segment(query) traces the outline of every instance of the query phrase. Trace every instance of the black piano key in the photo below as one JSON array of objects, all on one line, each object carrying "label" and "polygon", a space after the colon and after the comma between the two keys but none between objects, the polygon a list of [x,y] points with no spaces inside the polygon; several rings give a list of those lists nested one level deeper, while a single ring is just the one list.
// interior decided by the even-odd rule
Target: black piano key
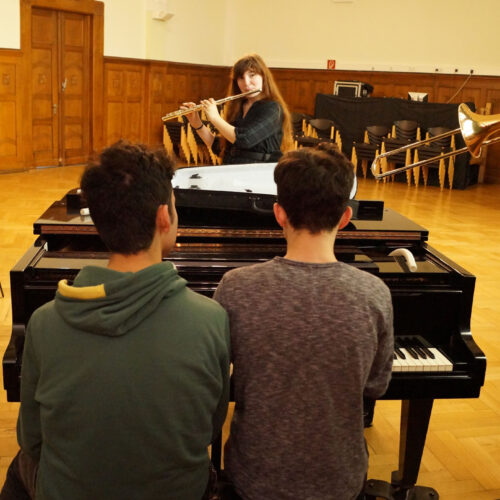
[{"label": "black piano key", "polygon": [[423,349],[416,343],[416,339],[412,338],[409,342],[411,342],[411,347],[416,351],[420,358],[427,359],[427,356]]},{"label": "black piano key", "polygon": [[416,337],[415,340],[417,342],[427,355],[429,357],[432,359],[435,359],[435,355],[424,345],[420,339]]},{"label": "black piano key", "polygon": [[419,355],[418,354],[412,346],[408,339],[404,338],[400,338],[399,341],[400,339],[401,346],[405,348],[410,355],[415,359],[419,359]]},{"label": "black piano key", "polygon": [[419,359],[419,356],[417,352],[411,347],[408,346],[404,348],[410,353],[410,355],[415,359]]},{"label": "black piano key", "polygon": [[406,359],[406,357],[404,353],[401,350],[398,344],[397,345],[397,341],[395,341],[394,350],[397,355],[402,359]]}]

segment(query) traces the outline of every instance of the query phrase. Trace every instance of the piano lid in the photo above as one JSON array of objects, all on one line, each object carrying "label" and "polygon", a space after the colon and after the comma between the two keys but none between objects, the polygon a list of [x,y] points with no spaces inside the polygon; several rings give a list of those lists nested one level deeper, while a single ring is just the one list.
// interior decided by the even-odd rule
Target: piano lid
[{"label": "piano lid", "polygon": [[[272,208],[276,198],[276,186],[273,178],[274,164],[253,164],[210,167],[185,167],[177,170],[172,181],[175,190],[177,210],[179,214],[179,238],[190,237],[231,238],[282,238],[281,229],[275,221]],[[346,228],[339,232],[337,239],[355,241],[368,240],[422,242],[428,239],[428,231],[417,224],[390,209],[384,207],[383,201],[350,199],[349,203],[353,209],[353,219]],[[90,216],[79,214],[85,203],[76,189],[71,191],[61,200],[54,203],[34,224],[34,233],[46,236],[55,235],[96,235],[97,233]],[[354,185],[351,197],[355,196],[357,184]]]}]

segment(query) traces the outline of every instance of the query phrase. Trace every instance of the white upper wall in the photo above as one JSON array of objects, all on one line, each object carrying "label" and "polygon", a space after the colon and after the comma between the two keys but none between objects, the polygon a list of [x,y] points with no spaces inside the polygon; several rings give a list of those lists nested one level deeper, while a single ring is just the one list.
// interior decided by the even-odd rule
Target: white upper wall
[{"label": "white upper wall", "polygon": [[434,72],[436,68],[444,72],[453,72],[457,68],[461,74],[473,69],[475,73],[500,75],[498,55],[500,48],[500,30],[497,23],[500,18],[500,0],[384,0],[380,1],[366,0],[251,0],[233,0],[227,3],[231,22],[227,22],[230,54],[226,56],[229,63],[244,53],[254,51],[262,55],[269,66],[278,67],[326,69],[327,59],[335,59],[337,69]]},{"label": "white upper wall", "polygon": [[[498,56],[500,49],[500,32],[497,21],[500,17],[500,0],[386,0],[376,2],[370,0],[219,0],[105,0],[105,28],[104,55],[218,65],[230,65],[243,54],[257,51],[271,67],[310,68],[326,68],[327,59],[335,59],[337,69],[349,69],[395,71],[453,72],[466,73],[500,75]],[[0,48],[19,48],[20,41],[19,16],[19,0],[0,0]],[[153,14],[162,11],[172,15],[165,21],[153,20]]]},{"label": "white upper wall", "polygon": [[0,48],[20,49],[20,4],[19,0],[0,0]]},{"label": "white upper wall", "polygon": [[140,59],[144,59],[146,54],[146,12],[144,4],[146,0],[104,0],[104,55],[110,56],[127,57]]},{"label": "white upper wall", "polygon": [[[145,0],[146,14],[146,27],[147,37],[145,58],[150,59],[217,65],[224,65],[223,56],[226,0]],[[153,15],[157,10],[162,10],[172,17],[165,21],[153,20]],[[118,2],[122,0],[106,0],[106,5],[110,2]]]}]

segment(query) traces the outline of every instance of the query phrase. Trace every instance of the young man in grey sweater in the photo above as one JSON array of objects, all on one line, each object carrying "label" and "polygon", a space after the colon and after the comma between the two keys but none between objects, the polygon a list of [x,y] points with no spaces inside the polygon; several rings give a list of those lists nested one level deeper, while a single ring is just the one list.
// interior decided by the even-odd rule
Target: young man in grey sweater
[{"label": "young man in grey sweater", "polygon": [[235,404],[230,436],[225,451],[225,468],[238,494],[245,500],[351,500],[357,498],[363,488],[368,464],[368,457],[363,432],[363,397],[377,398],[383,395],[390,381],[393,352],[393,320],[391,296],[388,287],[378,278],[337,260],[334,253],[336,233],[348,223],[352,213],[348,200],[353,182],[353,166],[344,156],[325,144],[316,149],[304,149],[288,153],[279,161],[274,174],[278,195],[274,213],[287,241],[286,255],[264,263],[234,270],[224,275],[214,297],[229,311]]}]

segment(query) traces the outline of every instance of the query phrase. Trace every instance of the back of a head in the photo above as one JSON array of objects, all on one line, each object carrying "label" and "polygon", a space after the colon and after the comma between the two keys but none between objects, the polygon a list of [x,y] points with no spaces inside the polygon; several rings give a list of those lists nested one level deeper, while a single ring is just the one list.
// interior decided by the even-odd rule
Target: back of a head
[{"label": "back of a head", "polygon": [[330,143],[321,143],[315,148],[305,148],[288,152],[279,160],[274,173],[274,179],[277,185],[278,202],[284,209],[291,225],[296,229],[305,229],[314,234],[324,230],[330,231],[337,226],[347,206],[354,179],[354,171],[352,163]]},{"label": "back of a head", "polygon": [[144,145],[120,141],[105,149],[100,155],[99,162],[88,166],[81,179],[81,188],[86,199],[91,216],[100,236],[110,251],[123,254],[133,254],[149,248],[152,242],[156,225],[156,216],[159,205],[168,204],[171,209],[172,181],[174,165],[163,149],[151,150]]}]

